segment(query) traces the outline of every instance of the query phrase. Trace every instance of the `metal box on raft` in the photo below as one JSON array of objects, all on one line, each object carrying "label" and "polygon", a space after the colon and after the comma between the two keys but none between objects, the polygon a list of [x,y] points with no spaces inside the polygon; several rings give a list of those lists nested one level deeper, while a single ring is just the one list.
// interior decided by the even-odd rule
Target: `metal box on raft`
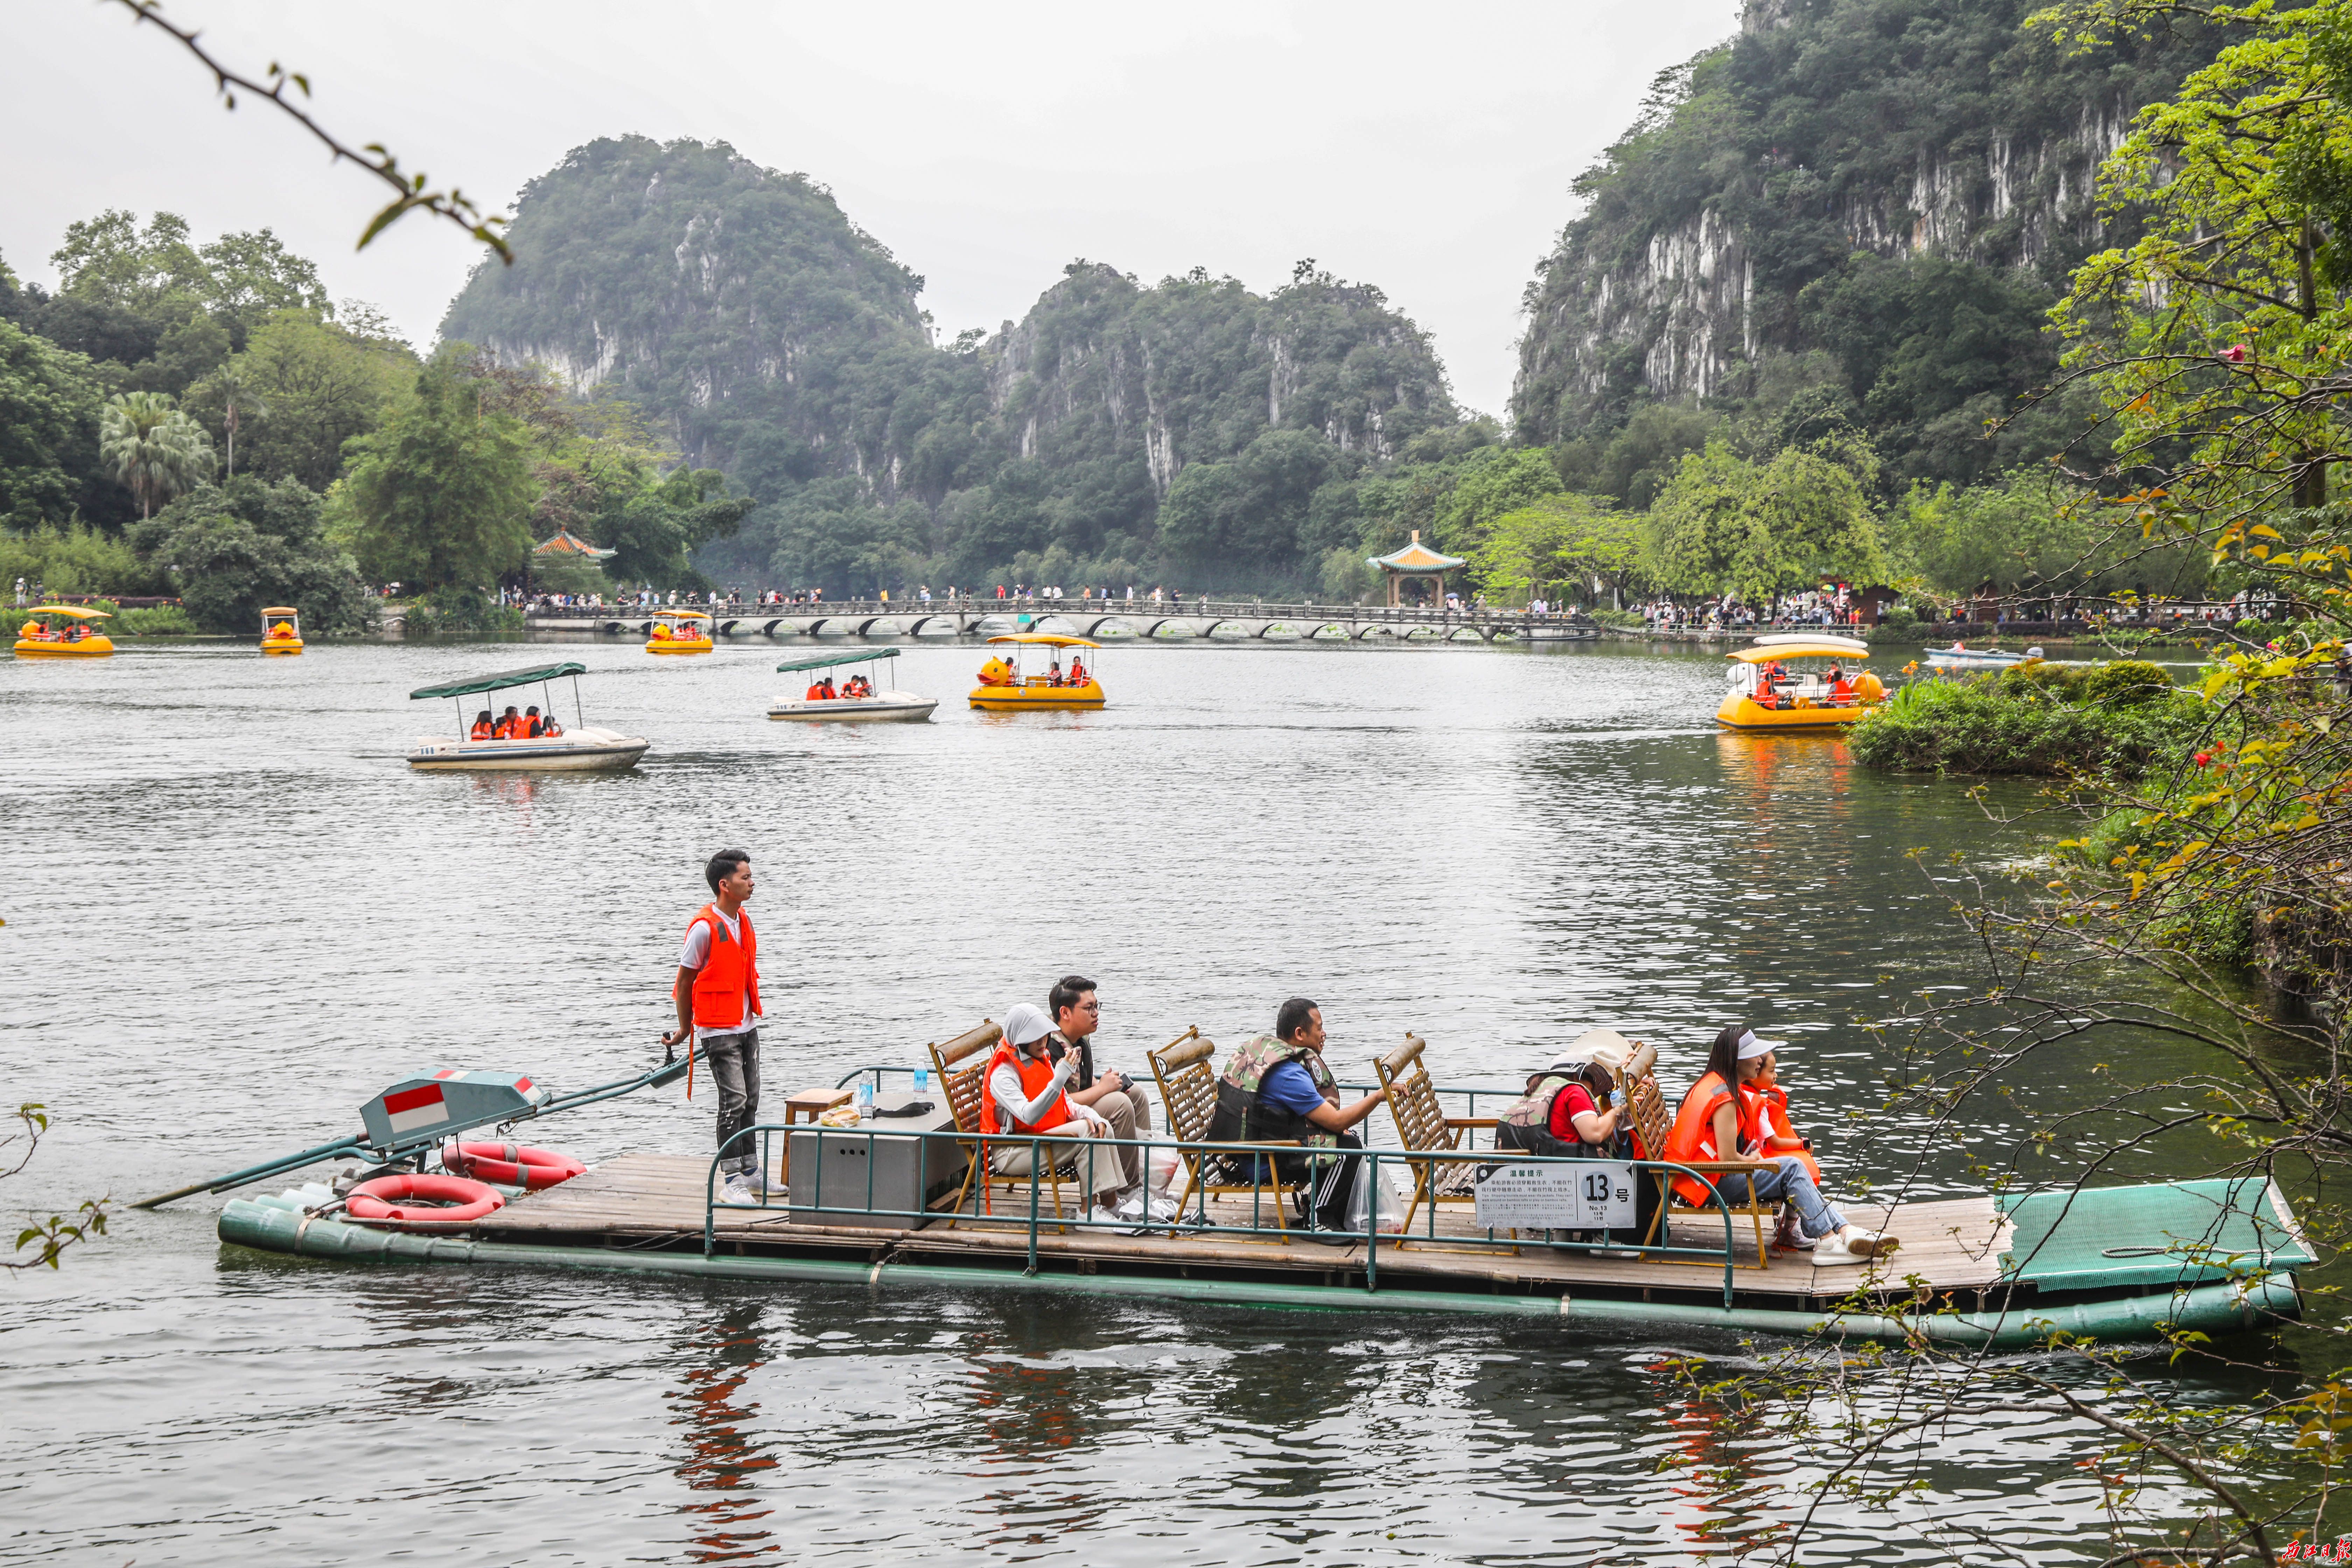
[{"label": "metal box on raft", "polygon": [[434,1135],[529,1115],[546,1103],[551,1092],[526,1076],[509,1073],[446,1069],[429,1076],[399,1080],[362,1106],[361,1113],[369,1144],[379,1150],[413,1145]]},{"label": "metal box on raft", "polygon": [[[895,1137],[891,1133],[953,1131],[952,1114],[941,1097],[927,1113],[865,1121],[854,1129],[796,1129],[791,1133],[786,1163],[790,1173],[787,1202],[792,1217],[805,1224],[896,1229],[919,1228],[930,1221],[919,1212],[954,1189],[968,1162],[962,1145],[951,1140]],[[915,1102],[915,1097],[904,1093],[876,1096],[877,1110],[898,1110]]]}]

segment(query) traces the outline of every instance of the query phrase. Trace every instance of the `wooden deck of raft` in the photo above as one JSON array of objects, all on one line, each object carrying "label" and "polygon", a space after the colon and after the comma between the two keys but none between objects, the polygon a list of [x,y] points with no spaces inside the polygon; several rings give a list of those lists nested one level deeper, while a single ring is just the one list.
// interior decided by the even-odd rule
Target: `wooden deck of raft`
[{"label": "wooden deck of raft", "polygon": [[[2000,1286],[2010,1226],[1988,1197],[1904,1203],[1893,1213],[1867,1205],[1841,1205],[1853,1222],[1898,1234],[1903,1248],[1873,1265],[1818,1268],[1804,1254],[1772,1254],[1769,1268],[1756,1269],[1753,1235],[1744,1216],[1735,1215],[1735,1241],[1747,1266],[1736,1272],[1735,1291],[1753,1302],[1802,1309],[1829,1303],[1865,1285],[1889,1295],[1911,1293],[1914,1276],[1933,1290],[1970,1296]],[[701,1247],[707,1159],[632,1152],[552,1188],[520,1197],[476,1227],[484,1238],[552,1246],[659,1246],[664,1240]],[[1604,1258],[1508,1247],[1453,1247],[1382,1237],[1376,1268],[1383,1285],[1434,1289],[1721,1298],[1722,1264]],[[1266,1240],[1233,1236],[1134,1235],[1053,1227],[1048,1195],[1037,1243],[1041,1265],[1088,1272],[1294,1277],[1304,1285],[1362,1279],[1366,1247],[1280,1239],[1267,1220]],[[771,1251],[1018,1268],[1028,1249],[1026,1194],[1008,1202],[999,1190],[996,1217],[944,1215],[921,1228],[794,1223],[782,1209],[718,1208],[715,1246],[722,1252]],[[1462,1205],[1442,1209],[1437,1235],[1486,1242]],[[1719,1246],[1720,1226],[1684,1222],[1675,1225],[1675,1246]],[[1246,1226],[1250,1203],[1246,1197],[1211,1202],[1212,1222]]]}]

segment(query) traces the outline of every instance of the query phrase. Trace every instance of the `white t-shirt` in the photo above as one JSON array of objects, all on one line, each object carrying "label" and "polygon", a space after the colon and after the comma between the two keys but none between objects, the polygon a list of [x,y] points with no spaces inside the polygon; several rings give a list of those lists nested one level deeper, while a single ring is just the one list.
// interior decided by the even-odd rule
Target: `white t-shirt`
[{"label": "white t-shirt", "polygon": [[[698,972],[709,961],[710,938],[709,924],[698,917],[688,928],[678,962],[681,968]],[[742,1022],[726,1026],[695,1026],[694,1037],[698,1042],[710,1037],[742,1033],[757,1027],[762,1016],[752,1012],[748,985],[739,1000],[738,1014]],[[741,936],[740,917],[730,917],[714,904],[710,911],[725,924],[730,936],[740,943]]]}]

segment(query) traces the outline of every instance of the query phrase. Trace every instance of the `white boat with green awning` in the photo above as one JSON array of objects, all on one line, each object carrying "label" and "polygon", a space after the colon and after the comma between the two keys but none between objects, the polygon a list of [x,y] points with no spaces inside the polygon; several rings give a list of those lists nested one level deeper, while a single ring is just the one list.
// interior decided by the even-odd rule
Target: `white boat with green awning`
[{"label": "white boat with green awning", "polygon": [[784,661],[776,668],[780,673],[823,671],[802,696],[779,695],[767,711],[770,719],[817,721],[928,721],[938,700],[877,684],[871,677],[854,673],[835,679],[835,672],[898,658],[899,649],[887,647],[842,651]]},{"label": "white boat with green awning", "polygon": [[[569,661],[448,681],[412,691],[412,700],[447,699],[457,704],[456,738],[422,737],[406,757],[411,768],[420,771],[614,771],[632,768],[649,748],[648,740],[584,724],[576,680],[587,667]],[[464,700],[532,685],[541,688],[539,732],[507,723],[501,706],[494,704],[467,720]],[[551,684],[557,679],[571,679],[575,721],[568,726],[558,721]]]}]

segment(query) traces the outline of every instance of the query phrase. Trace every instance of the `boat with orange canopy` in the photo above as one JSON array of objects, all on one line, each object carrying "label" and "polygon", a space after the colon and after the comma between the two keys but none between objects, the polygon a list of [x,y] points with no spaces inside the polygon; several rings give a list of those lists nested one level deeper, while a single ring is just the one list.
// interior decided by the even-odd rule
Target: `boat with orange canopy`
[{"label": "boat with orange canopy", "polygon": [[[1106,703],[1105,692],[1082,650],[1097,650],[1101,645],[1082,637],[1049,633],[1020,633],[991,637],[991,645],[1013,645],[1010,657],[992,657],[979,672],[979,684],[969,695],[971,708],[992,711],[1053,710],[1101,709]],[[1051,665],[1045,671],[1034,670],[1034,649],[1050,650]],[[1065,672],[1060,662],[1064,649],[1071,650],[1071,668]]]},{"label": "boat with orange canopy", "polygon": [[1779,634],[1758,638],[1752,646],[1729,653],[1728,689],[1717,711],[1717,722],[1735,730],[1816,731],[1850,725],[1885,701],[1886,690],[1877,676],[1860,667],[1871,649],[1859,640],[1823,634]]},{"label": "boat with orange canopy", "polygon": [[15,643],[14,651],[18,658],[105,658],[114,651],[112,641],[93,623],[110,618],[108,613],[57,604],[33,607]]}]

